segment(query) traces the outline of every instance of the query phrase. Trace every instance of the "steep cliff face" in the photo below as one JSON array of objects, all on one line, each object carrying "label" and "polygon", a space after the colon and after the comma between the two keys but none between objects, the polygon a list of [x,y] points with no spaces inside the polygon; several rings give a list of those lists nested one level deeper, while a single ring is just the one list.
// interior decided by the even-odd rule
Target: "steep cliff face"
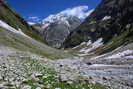
[{"label": "steep cliff face", "polygon": [[52,47],[59,48],[61,47],[63,42],[67,39],[68,35],[78,26],[79,26],[81,22],[80,21],[77,17],[71,16],[60,16],[58,20],[57,18],[57,20],[52,22],[53,23],[49,23],[49,25],[45,28],[43,30],[43,36],[45,40],[46,40],[48,44],[52,46]]},{"label": "steep cliff face", "polygon": [[74,16],[66,16],[63,14],[57,14],[55,15],[51,15],[42,21],[42,24],[37,24],[33,25],[33,27],[39,30],[39,31],[42,35],[47,44],[51,46],[56,48],[60,48],[61,47],[63,42],[67,39],[68,35],[77,27],[81,24],[81,22],[79,18]]},{"label": "steep cliff face", "polygon": [[[102,1],[98,6],[91,14],[80,26],[76,28],[76,31],[72,32],[68,38],[64,43],[64,47],[72,47],[81,43],[81,42],[90,40],[95,41],[99,38],[103,38],[104,43],[106,43],[106,44],[112,40],[113,37],[115,39],[113,40],[120,39],[119,42],[120,43],[117,43],[115,47],[113,45],[114,48],[119,46],[128,41],[123,39],[127,39],[131,41],[132,36],[131,34],[133,33],[132,29],[133,17],[133,0],[102,0]],[[127,34],[125,35],[123,37],[123,34]],[[112,45],[114,44],[113,42]],[[129,34],[130,32],[130,36]]]}]

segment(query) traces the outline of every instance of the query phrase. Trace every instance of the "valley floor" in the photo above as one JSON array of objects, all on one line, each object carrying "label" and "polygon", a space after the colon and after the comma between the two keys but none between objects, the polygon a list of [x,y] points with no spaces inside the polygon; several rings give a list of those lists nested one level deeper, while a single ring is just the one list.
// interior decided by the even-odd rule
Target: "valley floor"
[{"label": "valley floor", "polygon": [[[117,49],[112,52],[101,56],[93,57],[85,56],[87,57],[79,57],[63,59],[53,60],[43,57],[27,52],[20,51],[13,48],[4,46],[0,46],[0,88],[4,89],[6,88],[10,88],[31,89],[59,89],[103,89],[103,86],[99,85],[92,85],[95,84],[101,84],[105,85],[109,89],[133,89],[133,54],[132,50],[133,50],[132,46],[133,44],[129,44],[129,45],[121,47]],[[73,82],[80,85],[73,85]],[[53,82],[53,85],[50,83]],[[54,86],[53,88],[49,87]],[[58,82],[63,82],[61,83]],[[46,85],[45,87],[43,86]]]},{"label": "valley floor", "polygon": [[[78,82],[73,83],[74,80],[80,80],[76,78],[80,77],[79,76],[79,73],[75,73],[73,76],[74,71],[72,72],[71,73],[72,68],[68,73],[68,68],[66,64],[66,71],[65,69],[63,74],[63,67],[62,69],[60,63],[62,62],[59,60],[52,60],[45,57],[39,56],[32,53],[27,52],[18,50],[10,47],[4,46],[0,46],[0,88],[3,89],[83,89],[81,88],[88,89],[105,89],[105,87],[99,84],[95,84],[83,82],[78,81]],[[65,66],[64,63],[62,66]],[[75,71],[77,71],[76,69]],[[64,62],[64,59],[63,60]],[[67,79],[69,80],[66,80]]]}]

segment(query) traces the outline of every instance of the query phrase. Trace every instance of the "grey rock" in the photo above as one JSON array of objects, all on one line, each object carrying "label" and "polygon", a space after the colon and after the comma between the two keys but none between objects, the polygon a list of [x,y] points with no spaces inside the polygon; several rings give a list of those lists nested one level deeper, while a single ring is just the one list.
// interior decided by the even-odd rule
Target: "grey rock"
[{"label": "grey rock", "polygon": [[80,19],[74,16],[65,16],[61,14],[56,14],[58,15],[55,15],[51,22],[49,21],[45,22],[45,21],[41,24],[37,24],[32,26],[40,31],[39,32],[42,34],[42,35],[46,41],[48,45],[49,45],[56,48],[60,48],[65,40],[66,40],[69,34],[74,30],[75,30],[75,28],[79,26],[81,23]]}]

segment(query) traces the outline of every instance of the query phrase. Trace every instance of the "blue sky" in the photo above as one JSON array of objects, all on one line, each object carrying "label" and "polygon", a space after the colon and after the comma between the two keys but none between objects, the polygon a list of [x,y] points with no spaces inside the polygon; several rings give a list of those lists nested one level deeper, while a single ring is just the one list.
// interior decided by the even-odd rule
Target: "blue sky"
[{"label": "blue sky", "polygon": [[[49,16],[49,15],[58,13],[65,10],[65,9],[70,8],[76,7],[79,6],[88,6],[88,10],[90,10],[96,7],[97,5],[98,4],[99,4],[101,0],[7,0],[11,7],[13,8],[22,16],[27,20],[31,20],[27,17],[39,17],[39,19],[43,19]],[[30,18],[33,19],[38,19],[36,18]]]}]

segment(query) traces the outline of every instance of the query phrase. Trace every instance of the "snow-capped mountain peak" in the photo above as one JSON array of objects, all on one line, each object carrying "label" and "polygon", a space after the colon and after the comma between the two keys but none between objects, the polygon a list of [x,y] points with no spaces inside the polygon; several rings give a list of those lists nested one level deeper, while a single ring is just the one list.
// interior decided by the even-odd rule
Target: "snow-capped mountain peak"
[{"label": "snow-capped mountain peak", "polygon": [[34,25],[34,28],[38,29],[39,31],[44,37],[48,44],[54,47],[59,48],[65,40],[70,33],[71,31],[75,30],[75,28],[79,26],[81,23],[81,21],[78,17],[74,16],[68,16],[64,14],[60,13],[53,15],[51,15],[49,16],[42,21],[40,25]]},{"label": "snow-capped mountain peak", "polygon": [[69,17],[70,16],[66,16],[63,14],[54,14],[56,15],[51,15],[46,18],[41,22],[44,24],[45,24],[49,22],[50,23],[58,22],[59,21],[66,22],[66,21]]},{"label": "snow-capped mountain peak", "polygon": [[63,14],[59,13],[60,14],[51,15],[46,18],[42,21],[43,27],[44,28],[48,27],[49,25],[53,23],[60,24],[64,24],[68,26],[68,27],[72,26],[70,24],[70,21],[68,20],[72,19],[70,20],[75,19],[75,21],[80,21],[77,17],[73,16],[67,16]]}]

